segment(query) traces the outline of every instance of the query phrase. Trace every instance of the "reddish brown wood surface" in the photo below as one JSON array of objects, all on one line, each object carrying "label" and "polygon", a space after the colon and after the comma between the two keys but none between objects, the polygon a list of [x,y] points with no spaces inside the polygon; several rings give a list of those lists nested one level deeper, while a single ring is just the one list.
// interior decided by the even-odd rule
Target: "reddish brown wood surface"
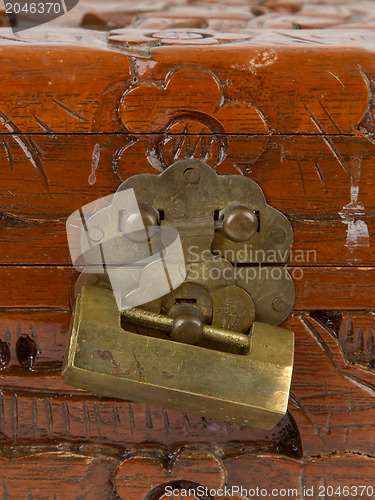
[{"label": "reddish brown wood surface", "polygon": [[[317,498],[321,487],[364,486],[361,495],[351,490],[351,498],[373,498],[375,457],[375,311],[374,204],[375,117],[374,8],[372,2],[319,3],[296,0],[234,1],[227,5],[216,2],[112,2],[110,9],[105,3],[82,0],[75,9],[38,31],[29,30],[14,36],[8,27],[0,30],[1,81],[0,110],[0,471],[2,498],[167,499],[162,489],[167,483],[181,489],[193,484],[215,489],[226,487],[297,489],[288,497]],[[74,302],[74,284],[78,274],[71,267],[64,225],[68,215],[90,201],[112,193],[125,178],[140,172],[158,173],[179,158],[201,157],[221,174],[247,175],[261,186],[269,204],[282,211],[291,221],[296,239],[290,265],[296,286],[295,309],[284,325],[296,332],[295,361],[288,415],[269,433],[141,404],[103,398],[65,385],[60,374]],[[252,498],[250,491],[216,498]],[[313,497],[305,488],[315,488]]]},{"label": "reddish brown wood surface", "polygon": [[[93,35],[83,40],[80,46],[62,46],[53,39],[36,52],[29,42],[40,42],[40,34],[22,41],[0,40],[5,51],[12,51],[12,58],[0,71],[7,97],[0,102],[4,120],[11,120],[3,132],[12,132],[11,127],[18,127],[22,133],[111,133],[127,131],[131,133],[147,133],[168,118],[165,113],[174,110],[188,109],[192,118],[199,112],[207,114],[220,123],[226,133],[279,134],[361,134],[357,127],[363,122],[364,132],[373,132],[373,107],[371,92],[373,85],[374,61],[366,47],[342,48],[338,59],[338,46],[323,48],[316,42],[300,46],[292,40],[282,45],[271,39],[266,46],[255,46],[248,40],[219,44],[199,46],[184,44],[180,46],[162,45],[154,48],[148,59],[141,50],[137,54],[135,41],[134,55],[114,44],[109,51],[106,36],[97,33],[99,47],[93,49]],[[36,100],[33,80],[28,77],[21,87],[19,81],[34,71],[38,67],[38,87]],[[124,38],[128,39],[135,31],[124,31]],[[291,81],[289,68],[293,68],[293,77]],[[181,69],[181,56],[185,65]]]},{"label": "reddish brown wood surface", "polygon": [[[327,309],[372,310],[374,306],[373,284],[375,273],[375,267],[306,267],[302,268],[291,266],[290,271],[295,280],[296,290],[295,308],[305,310]],[[0,268],[0,276],[4,285],[0,292],[1,308],[4,312],[26,308],[31,309],[39,308],[50,310],[51,314],[56,310],[68,311],[74,300],[74,285],[79,273],[70,267],[38,266],[5,266]],[[40,287],[40,282],[46,283],[49,287]],[[17,287],[12,287],[12,283],[17,283]]]}]

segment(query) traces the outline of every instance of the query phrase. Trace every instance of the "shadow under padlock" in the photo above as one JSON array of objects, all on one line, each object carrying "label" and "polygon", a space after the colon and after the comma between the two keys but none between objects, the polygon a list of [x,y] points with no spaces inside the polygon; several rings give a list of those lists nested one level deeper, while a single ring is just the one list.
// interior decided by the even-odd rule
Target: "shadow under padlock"
[{"label": "shadow under padlock", "polygon": [[[69,244],[75,239],[69,236],[69,223],[80,231],[80,248],[70,252],[77,263],[79,254],[84,257],[84,270],[76,283],[77,298],[70,340],[63,368],[64,379],[69,384],[103,395],[136,401],[266,429],[272,429],[286,412],[293,365],[294,335],[291,331],[278,327],[291,311],[294,301],[294,284],[285,267],[280,267],[286,260],[292,244],[292,229],[286,217],[267,204],[261,189],[254,181],[242,176],[217,175],[209,166],[198,160],[181,160],[172,165],[161,174],[140,174],[126,180],[105,207],[86,217],[83,209],[79,214],[80,222],[67,221]],[[272,253],[272,265],[264,265]],[[133,195],[124,201],[125,193]]]}]

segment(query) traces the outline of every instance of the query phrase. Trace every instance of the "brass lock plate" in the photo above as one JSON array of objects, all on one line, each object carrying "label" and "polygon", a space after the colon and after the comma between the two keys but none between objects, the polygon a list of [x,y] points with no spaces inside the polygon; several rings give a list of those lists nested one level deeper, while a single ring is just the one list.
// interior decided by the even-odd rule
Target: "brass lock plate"
[{"label": "brass lock plate", "polygon": [[[207,165],[197,160],[183,160],[176,163],[159,175],[142,174],[131,177],[120,186],[111,203],[86,218],[81,235],[81,249],[86,267],[76,284],[77,302],[70,343],[63,370],[65,380],[71,384],[100,394],[147,403],[268,429],[272,428],[286,412],[292,371],[294,339],[292,332],[277,327],[289,314],[294,302],[294,284],[285,267],[279,266],[287,260],[292,242],[292,231],[289,221],[279,212],[267,204],[262,189],[247,177],[218,175]],[[167,228],[172,229],[179,237],[184,258],[175,281],[168,279],[169,289],[157,295],[144,291],[156,291],[161,278],[160,270],[150,274],[150,266],[132,265],[135,250],[138,257],[164,251],[162,233]],[[129,208],[121,205],[120,195],[132,189],[140,210],[137,219]],[[148,239],[138,239],[138,231],[122,234],[123,227],[138,228],[140,213]],[[105,256],[101,269],[97,257]],[[154,274],[153,280],[145,282],[146,270],[148,277]],[[168,271],[171,258],[163,264]],[[139,307],[131,314],[134,301]]]}]

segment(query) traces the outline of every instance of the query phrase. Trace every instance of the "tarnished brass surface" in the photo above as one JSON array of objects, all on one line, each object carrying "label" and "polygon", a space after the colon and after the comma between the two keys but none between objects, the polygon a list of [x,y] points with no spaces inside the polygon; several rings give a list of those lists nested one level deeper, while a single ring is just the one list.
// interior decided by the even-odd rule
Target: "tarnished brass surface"
[{"label": "tarnished brass surface", "polygon": [[[211,296],[211,311],[204,310],[204,314],[210,315],[215,326],[242,332],[248,330],[254,320],[278,325],[289,315],[294,302],[294,284],[285,267],[277,278],[270,272],[261,274],[254,265],[251,273],[245,268],[235,269],[233,264],[267,264],[278,265],[286,262],[292,245],[293,235],[290,223],[282,213],[267,204],[261,188],[248,177],[236,175],[219,175],[202,161],[191,159],[178,161],[160,174],[141,174],[130,177],[119,186],[118,193],[127,189],[133,189],[140,207],[145,225],[155,224],[177,228],[183,246],[187,274],[183,286],[186,293],[186,284],[197,284]],[[105,243],[108,262],[115,266],[128,264],[129,255],[134,252],[134,241],[118,237],[118,227],[122,225],[123,212],[115,197],[113,204],[94,213],[89,222],[104,233],[109,242]],[[86,264],[91,265],[97,262],[97,246],[85,253]],[[280,297],[288,305],[282,310],[275,310],[272,302]],[[148,242],[137,242],[137,256],[148,251]],[[80,283],[93,280],[83,274]],[[170,293],[178,298],[180,293],[178,288]],[[125,221],[135,222],[130,215]],[[230,314],[222,313],[229,310]]]},{"label": "tarnished brass surface", "polygon": [[[106,263],[113,270],[126,264],[128,280],[117,278],[117,283],[126,284],[120,295],[112,292],[107,266],[99,275],[96,270],[98,246],[85,247],[84,260],[95,269],[83,272],[76,283],[77,301],[70,343],[64,366],[64,378],[70,384],[99,394],[152,404],[271,430],[286,412],[293,365],[294,334],[277,326],[290,314],[294,301],[294,284],[286,268],[280,265],[286,262],[293,238],[291,226],[285,216],[267,204],[261,188],[247,177],[218,175],[207,165],[197,160],[181,160],[172,165],[160,175],[144,174],[131,177],[120,186],[111,204],[94,213],[89,219],[90,233],[82,235],[82,241],[88,238],[98,244],[97,234],[102,238],[101,250],[105,249]],[[178,230],[184,256],[185,280],[167,293],[129,309],[125,304],[129,293],[138,293],[142,298],[142,269],[132,266],[132,254],[145,259],[151,247],[154,253],[163,251],[159,234],[160,225]],[[127,189],[133,189],[140,210],[125,209],[116,195]],[[147,231],[139,230],[141,219]]]},{"label": "tarnished brass surface", "polygon": [[120,327],[120,315],[112,292],[98,287],[83,287],[76,309],[69,350],[63,372],[65,381],[95,393],[147,403],[238,423],[269,429],[273,428],[286,411],[288,400],[293,361],[294,336],[292,332],[281,328],[255,322],[250,331],[251,346],[248,354],[232,354],[158,338],[149,337],[125,331]]}]

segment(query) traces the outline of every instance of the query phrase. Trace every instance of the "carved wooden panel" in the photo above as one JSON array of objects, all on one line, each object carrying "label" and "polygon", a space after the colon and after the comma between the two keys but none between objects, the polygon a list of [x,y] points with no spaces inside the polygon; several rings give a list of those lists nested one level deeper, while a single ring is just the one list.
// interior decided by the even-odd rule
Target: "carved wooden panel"
[{"label": "carved wooden panel", "polygon": [[[201,487],[202,495],[187,498],[213,499],[212,490],[224,492],[219,498],[242,500],[256,496],[256,490],[289,490],[289,497],[318,498],[320,491],[331,497],[326,487],[351,487],[349,498],[374,498],[375,386],[374,253],[372,249],[374,229],[375,90],[374,35],[375,11],[373,2],[278,0],[220,2],[216,1],[104,2],[83,0],[72,11],[39,29],[13,34],[9,28],[1,28],[0,161],[0,471],[2,498],[166,499],[165,486],[181,491]],[[218,172],[249,176],[261,186],[269,203],[287,215],[293,226],[295,241],[289,267],[296,284],[295,310],[285,323],[296,335],[295,365],[288,413],[274,430],[267,432],[149,406],[101,397],[65,385],[59,373],[68,339],[77,271],[72,270],[65,233],[65,218],[82,205],[113,192],[122,180],[138,172],[158,173],[181,158],[201,158]]]}]

